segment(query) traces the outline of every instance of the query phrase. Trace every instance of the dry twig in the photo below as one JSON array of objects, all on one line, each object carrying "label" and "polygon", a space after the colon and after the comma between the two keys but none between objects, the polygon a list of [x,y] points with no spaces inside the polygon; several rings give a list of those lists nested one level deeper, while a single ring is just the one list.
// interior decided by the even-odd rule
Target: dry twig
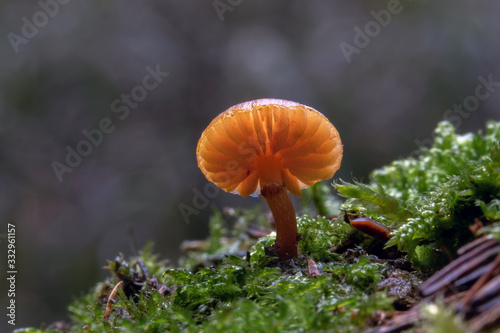
[{"label": "dry twig", "polygon": [[115,298],[119,288],[123,285],[123,281],[119,281],[112,290],[109,296],[105,310],[104,320],[108,320],[110,316],[112,309],[112,307],[115,302]]},{"label": "dry twig", "polygon": [[316,264],[313,259],[308,259],[307,262],[308,262],[309,276],[313,278],[320,276],[321,274],[316,265]]}]

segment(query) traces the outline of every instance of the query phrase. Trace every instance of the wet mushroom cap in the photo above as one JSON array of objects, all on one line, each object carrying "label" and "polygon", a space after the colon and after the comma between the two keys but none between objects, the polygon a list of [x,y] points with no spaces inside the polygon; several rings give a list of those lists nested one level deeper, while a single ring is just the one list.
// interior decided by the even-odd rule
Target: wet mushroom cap
[{"label": "wet mushroom cap", "polygon": [[290,193],[301,197],[301,190],[321,180],[332,178],[340,166],[343,149],[339,135],[336,129],[324,115],[310,107],[290,101],[275,99],[260,99],[235,105],[216,117],[202,134],[197,147],[197,156],[198,164],[206,178],[223,190],[244,196],[261,194],[261,189],[273,185],[280,186],[284,184]]}]

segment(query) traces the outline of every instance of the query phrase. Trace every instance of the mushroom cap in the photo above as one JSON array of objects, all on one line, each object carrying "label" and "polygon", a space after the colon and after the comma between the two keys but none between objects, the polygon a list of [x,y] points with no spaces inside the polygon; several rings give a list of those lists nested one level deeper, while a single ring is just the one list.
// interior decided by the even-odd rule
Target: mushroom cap
[{"label": "mushroom cap", "polygon": [[256,196],[269,185],[278,186],[284,185],[294,195],[301,196],[301,190],[323,179],[330,179],[340,167],[343,149],[339,135],[336,129],[325,116],[313,108],[291,101],[276,99],[260,99],[235,105],[217,116],[203,132],[197,146],[197,157],[198,165],[208,180],[227,192],[237,193],[243,196]]}]

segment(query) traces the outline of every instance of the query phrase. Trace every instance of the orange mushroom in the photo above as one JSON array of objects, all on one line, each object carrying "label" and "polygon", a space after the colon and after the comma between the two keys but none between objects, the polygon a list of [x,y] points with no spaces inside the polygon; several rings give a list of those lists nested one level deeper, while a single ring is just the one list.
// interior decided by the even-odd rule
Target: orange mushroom
[{"label": "orange mushroom", "polygon": [[243,196],[256,196],[261,194],[269,206],[274,217],[276,228],[275,248],[279,257],[285,259],[297,257],[297,228],[295,212],[288,192],[301,197],[301,190],[321,180],[331,178],[340,167],[343,149],[338,132],[323,114],[310,107],[290,101],[275,99],[260,99],[235,105],[216,117],[204,131],[198,143],[197,150],[198,165],[208,180],[212,182],[225,191],[239,194]]}]

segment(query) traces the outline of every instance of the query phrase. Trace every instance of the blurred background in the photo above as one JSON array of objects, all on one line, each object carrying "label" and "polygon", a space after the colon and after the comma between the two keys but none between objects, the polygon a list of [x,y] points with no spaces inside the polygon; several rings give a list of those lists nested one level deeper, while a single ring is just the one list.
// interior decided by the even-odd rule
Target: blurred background
[{"label": "blurred background", "polygon": [[[132,230],[138,248],[152,239],[157,253],[175,263],[180,255],[179,245],[183,240],[205,238],[211,206],[251,207],[262,204],[262,200],[221,193],[197,208],[193,202],[197,190],[203,193],[207,181],[197,167],[195,151],[200,134],[216,115],[233,105],[247,100],[268,97],[287,99],[306,104],[325,114],[337,128],[344,144],[342,167],[334,178],[366,180],[370,171],[399,157],[412,155],[419,146],[428,144],[437,122],[448,117],[461,133],[481,129],[487,119],[499,119],[500,84],[483,85],[487,80],[500,82],[499,2],[443,1],[439,2],[395,1],[263,1],[236,0],[194,1],[97,1],[43,0],[39,1],[0,1],[0,202],[1,280],[0,303],[5,310],[8,301],[5,275],[7,222],[16,224],[16,279],[17,328],[67,319],[67,305],[106,276],[103,266],[118,253],[133,254],[128,230]],[[179,207],[192,207],[186,220]]]}]

